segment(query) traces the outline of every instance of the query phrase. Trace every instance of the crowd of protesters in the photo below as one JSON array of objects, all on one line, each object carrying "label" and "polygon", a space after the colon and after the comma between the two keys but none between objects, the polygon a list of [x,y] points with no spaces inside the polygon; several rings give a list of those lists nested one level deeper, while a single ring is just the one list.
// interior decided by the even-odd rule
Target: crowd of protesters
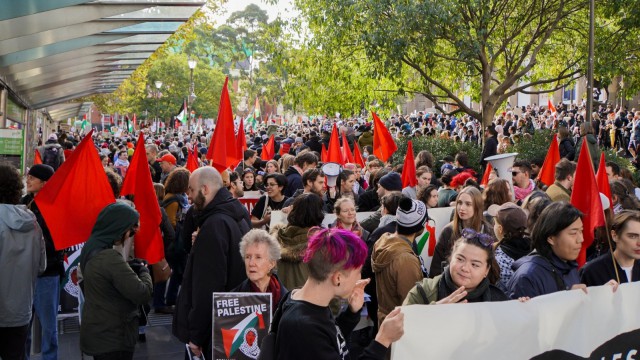
[{"label": "crowd of protesters", "polygon": [[[132,259],[126,248],[139,227],[138,212],[124,200],[103,209],[83,250],[80,264],[85,302],[80,337],[82,350],[98,359],[132,359],[136,341],[145,341],[136,330],[141,309],[150,303],[158,314],[173,314],[173,333],[194,355],[211,354],[211,293],[238,291],[272,293],[277,330],[272,356],[279,359],[384,359],[390,346],[403,335],[403,315],[398,308],[403,305],[519,300],[556,292],[607,284],[640,280],[640,235],[639,190],[630,173],[613,162],[605,164],[612,192],[611,203],[603,201],[608,223],[587,251],[588,264],[579,270],[576,262],[583,240],[583,214],[568,202],[574,182],[580,143],[585,141],[597,167],[601,148],[612,148],[635,161],[640,143],[640,112],[601,107],[587,124],[583,107],[559,105],[556,112],[537,106],[508,109],[486,128],[470,117],[422,113],[388,118],[386,125],[394,139],[433,136],[477,144],[483,158],[505,152],[510,144],[528,140],[536,130],[548,128],[558,132],[562,160],[556,165],[556,182],[548,187],[536,180],[543,159],[517,159],[511,170],[513,186],[493,172],[487,185],[479,186],[482,171],[476,174],[464,152],[436,160],[427,149],[415,155],[417,186],[404,188],[401,179],[403,153],[383,162],[374,155],[372,124],[364,119],[315,119],[293,124],[264,123],[247,130],[248,148],[237,165],[221,172],[207,164],[212,131],[173,130],[154,133],[147,127],[145,150],[161,213],[166,260],[161,267]],[[3,163],[0,168],[0,359],[22,359],[29,354],[28,336],[34,313],[42,324],[43,359],[57,359],[58,342],[56,322],[63,254],[56,251],[46,223],[33,199],[81,140],[79,134],[51,133],[39,149],[43,162],[28,169],[26,192],[17,170]],[[116,199],[136,144],[136,136],[125,132],[119,137],[96,133],[93,139]],[[321,158],[335,124],[351,150],[359,147],[364,161],[342,165],[335,187],[326,185]],[[417,252],[416,240],[425,230],[431,208],[452,207],[452,217],[439,236],[429,270]],[[251,212],[239,201],[248,191],[260,195]],[[275,158],[261,159],[266,141],[275,135]],[[287,216],[287,224],[272,225],[271,213],[280,210]],[[190,152],[197,154],[197,171],[185,169]],[[365,307],[371,325],[356,328]],[[336,220],[322,229],[326,214],[335,214]],[[345,300],[342,308],[332,303],[334,297]],[[357,220],[360,212],[372,212],[365,220]],[[167,266],[171,268],[170,276],[161,276]],[[613,243],[607,242],[606,230],[611,232]]]}]

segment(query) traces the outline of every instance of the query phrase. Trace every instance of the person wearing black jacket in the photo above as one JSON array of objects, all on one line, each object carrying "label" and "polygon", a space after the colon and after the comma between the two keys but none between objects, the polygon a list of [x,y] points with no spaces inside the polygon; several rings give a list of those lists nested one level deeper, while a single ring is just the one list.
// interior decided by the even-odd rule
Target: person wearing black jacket
[{"label": "person wearing black jacket", "polygon": [[613,253],[608,252],[600,256],[589,262],[581,269],[580,274],[581,281],[588,286],[597,286],[606,284],[612,279],[618,279],[619,283],[623,283],[640,281],[640,259],[638,238],[640,235],[640,212],[635,210],[623,210],[614,217],[611,230],[612,238],[616,245]]},{"label": "person wearing black jacket", "polygon": [[315,131],[311,131],[309,135],[311,135],[309,139],[305,144],[310,150],[320,154],[322,153],[322,144],[319,137]]},{"label": "person wearing black jacket", "polygon": [[[36,164],[29,170],[26,181],[27,189],[27,195],[21,199],[21,203],[34,213],[43,235],[46,249],[47,264],[44,272],[38,276],[35,287],[33,308],[41,324],[42,348],[43,359],[56,359],[58,347],[57,317],[60,294],[60,278],[64,275],[63,256],[63,251],[57,251],[45,220],[34,199],[35,195],[41,190],[54,173],[54,169],[50,165]],[[25,349],[30,349],[31,342],[30,329]]]},{"label": "person wearing black jacket", "polygon": [[484,146],[481,155],[481,159],[480,163],[482,167],[482,172],[483,174],[487,164],[486,158],[497,154],[497,150],[498,144],[496,127],[490,126],[486,128],[486,137]]},{"label": "person wearing black jacket", "polygon": [[226,292],[236,287],[246,279],[244,263],[239,251],[239,244],[242,238],[250,229],[246,219],[247,212],[223,185],[221,175],[212,167],[202,167],[193,172],[189,180],[189,197],[197,211],[196,224],[199,229],[188,258],[181,288],[177,302],[173,320],[173,334],[181,341],[187,344],[194,355],[199,356],[203,353],[211,354],[212,313],[212,292]]},{"label": "person wearing black jacket", "polygon": [[[272,331],[277,328],[273,358],[283,360],[293,359],[324,360],[349,358],[348,340],[352,331],[360,319],[360,312],[364,303],[364,286],[368,283],[368,279],[360,279],[360,271],[367,254],[366,246],[358,236],[348,230],[336,229],[319,229],[311,235],[304,259],[309,268],[309,277],[301,289],[294,290],[285,297],[276,311],[272,325]],[[357,359],[383,359],[387,353],[388,347],[403,335],[404,316],[398,307],[388,315],[375,338]],[[337,318],[333,317],[329,304],[334,297],[348,299],[348,307]]]}]

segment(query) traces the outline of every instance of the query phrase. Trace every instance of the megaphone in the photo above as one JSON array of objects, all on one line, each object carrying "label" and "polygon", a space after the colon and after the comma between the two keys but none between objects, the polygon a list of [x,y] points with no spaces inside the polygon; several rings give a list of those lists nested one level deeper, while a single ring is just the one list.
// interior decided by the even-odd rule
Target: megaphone
[{"label": "megaphone", "polygon": [[336,185],[337,179],[341,171],[341,167],[340,164],[332,162],[327,162],[329,163],[325,163],[322,167],[322,170],[327,178],[327,186],[330,187],[335,187]]},{"label": "megaphone", "polygon": [[519,153],[508,153],[506,154],[501,154],[488,157],[484,159],[484,160],[489,162],[493,168],[497,173],[499,178],[507,180],[511,189],[512,200],[515,200],[515,194],[513,186],[512,175],[512,168],[516,157]]}]

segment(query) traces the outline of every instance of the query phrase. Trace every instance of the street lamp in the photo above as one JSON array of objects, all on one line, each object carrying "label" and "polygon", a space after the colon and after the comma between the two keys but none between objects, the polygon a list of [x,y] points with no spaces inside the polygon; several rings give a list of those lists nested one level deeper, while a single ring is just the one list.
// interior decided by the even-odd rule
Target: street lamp
[{"label": "street lamp", "polygon": [[196,97],[194,90],[193,73],[194,70],[197,64],[197,60],[194,58],[189,57],[188,62],[188,66],[190,70],[190,86],[187,106],[186,113],[188,121],[187,122],[188,127],[190,123],[190,113],[189,108],[191,104],[195,101]]},{"label": "street lamp", "polygon": [[[160,88],[162,87],[163,83],[162,81],[158,80],[157,79],[154,83],[157,90],[156,93],[156,99],[157,97],[156,104],[156,121],[158,117],[158,104],[160,96]],[[160,123],[158,122],[156,126],[156,132],[159,132]]]}]

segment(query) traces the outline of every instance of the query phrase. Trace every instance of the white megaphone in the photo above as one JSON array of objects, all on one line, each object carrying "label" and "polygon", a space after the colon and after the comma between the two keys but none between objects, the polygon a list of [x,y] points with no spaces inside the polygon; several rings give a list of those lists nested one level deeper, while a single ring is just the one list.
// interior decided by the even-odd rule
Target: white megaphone
[{"label": "white megaphone", "polygon": [[516,157],[519,153],[509,153],[505,154],[501,154],[488,157],[484,159],[484,160],[489,162],[493,168],[497,173],[499,178],[503,179],[508,181],[511,191],[512,200],[515,200],[515,194],[513,186],[512,175],[512,168]]},{"label": "white megaphone", "polygon": [[329,163],[325,163],[322,167],[322,170],[327,178],[327,186],[330,187],[335,187],[336,185],[337,179],[341,171],[341,167],[340,164],[332,162],[327,162]]}]

